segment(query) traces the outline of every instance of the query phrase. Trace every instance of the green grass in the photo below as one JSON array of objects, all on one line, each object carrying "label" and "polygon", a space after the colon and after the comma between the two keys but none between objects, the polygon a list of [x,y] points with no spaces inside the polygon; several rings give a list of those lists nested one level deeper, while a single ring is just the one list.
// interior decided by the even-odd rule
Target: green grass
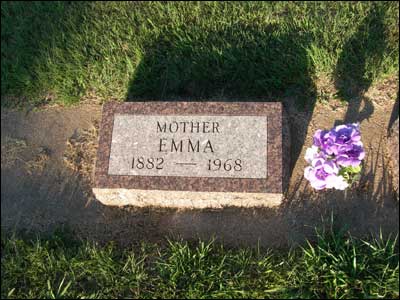
[{"label": "green grass", "polygon": [[139,247],[123,250],[111,245],[101,246],[88,242],[76,241],[69,235],[62,232],[55,233],[50,239],[39,238],[33,239],[3,235],[1,243],[1,298],[8,298],[265,298],[399,298],[399,258],[397,238],[371,238],[367,241],[354,238],[344,232],[329,231],[319,231],[317,241],[304,247],[286,251],[254,249],[228,249],[215,242],[197,242],[171,241],[165,246],[144,243]]},{"label": "green grass", "polygon": [[352,101],[347,92],[354,85],[363,90],[375,81],[398,73],[399,2],[202,2],[79,2],[5,2],[1,2],[1,76],[2,106],[21,106],[51,102],[76,103],[87,93],[93,92],[104,99],[124,100],[137,98],[162,99],[178,96],[199,98],[212,97],[268,97],[289,94],[300,95],[299,100],[313,105],[315,101],[315,79],[322,75],[332,77],[344,100]]}]

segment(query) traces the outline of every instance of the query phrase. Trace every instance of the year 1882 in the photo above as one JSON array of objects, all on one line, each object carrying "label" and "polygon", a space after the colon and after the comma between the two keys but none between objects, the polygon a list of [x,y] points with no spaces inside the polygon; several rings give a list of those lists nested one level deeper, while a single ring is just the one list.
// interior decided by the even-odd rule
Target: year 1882
[{"label": "year 1882", "polygon": [[159,170],[163,169],[164,159],[159,157],[155,158],[149,157],[151,158],[139,157],[133,157],[131,165],[132,170],[133,169],[155,169]]}]

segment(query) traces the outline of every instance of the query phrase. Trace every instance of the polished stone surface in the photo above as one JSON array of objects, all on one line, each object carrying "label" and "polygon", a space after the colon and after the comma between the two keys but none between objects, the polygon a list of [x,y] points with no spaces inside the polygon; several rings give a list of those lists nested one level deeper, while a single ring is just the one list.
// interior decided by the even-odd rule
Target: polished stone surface
[{"label": "polished stone surface", "polygon": [[137,115],[119,114],[114,116],[114,123],[112,137],[108,175],[172,176],[197,177],[252,178],[267,178],[267,154],[265,150],[267,146],[267,117],[259,116],[188,116],[168,115],[164,116],[154,115]]}]

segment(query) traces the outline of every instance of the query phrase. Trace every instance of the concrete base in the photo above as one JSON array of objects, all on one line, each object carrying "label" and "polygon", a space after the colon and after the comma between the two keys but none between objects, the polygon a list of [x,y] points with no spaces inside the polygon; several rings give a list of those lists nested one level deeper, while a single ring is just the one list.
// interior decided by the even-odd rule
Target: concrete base
[{"label": "concrete base", "polygon": [[94,188],[93,191],[97,199],[105,205],[118,206],[123,206],[130,205],[138,207],[154,206],[159,207],[167,207],[191,209],[208,208],[220,208],[233,206],[240,207],[273,207],[281,204],[283,195],[276,193],[242,193],[232,192],[228,193],[222,192],[204,192],[182,191],[145,190],[127,189],[121,189],[115,188],[111,189],[101,188]]}]

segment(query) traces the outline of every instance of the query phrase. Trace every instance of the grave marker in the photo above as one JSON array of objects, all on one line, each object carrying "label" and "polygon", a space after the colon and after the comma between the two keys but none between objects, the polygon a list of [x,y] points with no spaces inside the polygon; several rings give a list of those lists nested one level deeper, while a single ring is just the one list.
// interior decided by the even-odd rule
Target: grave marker
[{"label": "grave marker", "polygon": [[107,205],[163,206],[170,207],[195,208],[233,206],[274,206],[281,202],[283,189],[282,182],[283,173],[282,152],[282,103],[244,102],[151,102],[119,103],[109,102],[104,105],[95,173],[95,185],[93,190],[98,200]]}]

